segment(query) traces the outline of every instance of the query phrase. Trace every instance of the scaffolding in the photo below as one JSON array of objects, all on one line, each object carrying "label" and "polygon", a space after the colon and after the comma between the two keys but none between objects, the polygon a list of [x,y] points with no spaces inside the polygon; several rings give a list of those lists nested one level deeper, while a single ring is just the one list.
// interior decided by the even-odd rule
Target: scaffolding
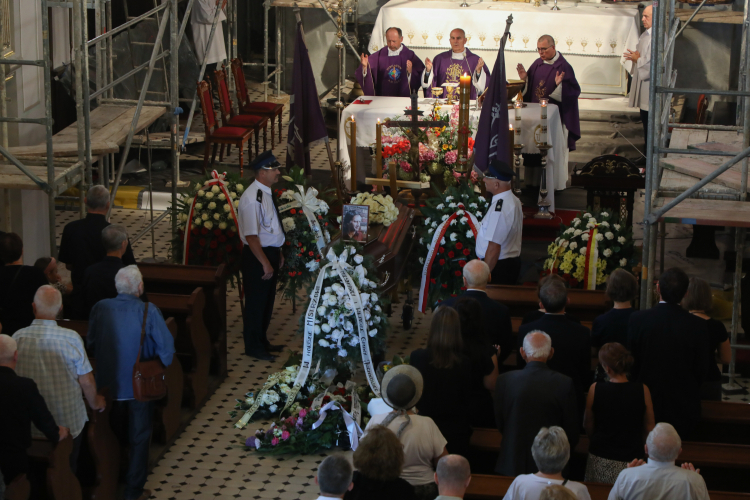
[{"label": "scaffolding", "polygon": [[[640,295],[642,309],[651,307],[653,300],[652,274],[655,269],[657,238],[657,226],[669,221],[691,224],[717,225],[735,227],[735,248],[736,254],[731,334],[732,357],[729,367],[729,384],[725,385],[726,389],[737,389],[735,367],[737,350],[750,348],[737,342],[740,310],[742,267],[746,228],[750,226],[750,204],[746,203],[747,194],[748,156],[750,152],[750,68],[748,49],[750,42],[750,0],[745,0],[742,28],[738,90],[675,88],[676,72],[673,68],[675,40],[707,2],[703,0],[680,30],[680,20],[676,17],[675,0],[664,2],[654,2],[653,6],[648,125],[643,244],[643,264]],[[741,152],[688,149],[671,149],[666,147],[669,126],[678,126],[669,122],[670,102],[673,94],[702,94],[737,98],[737,118],[735,126],[702,125],[693,127],[708,130],[734,131],[743,135]],[[726,161],[693,185],[673,198],[658,198],[664,167],[663,161],[667,154],[677,154],[726,157]],[[741,183],[734,199],[725,201],[705,200],[698,197],[699,191],[739,162],[741,166]],[[702,207],[711,209],[698,216]],[[664,248],[662,240],[662,256]]]}]

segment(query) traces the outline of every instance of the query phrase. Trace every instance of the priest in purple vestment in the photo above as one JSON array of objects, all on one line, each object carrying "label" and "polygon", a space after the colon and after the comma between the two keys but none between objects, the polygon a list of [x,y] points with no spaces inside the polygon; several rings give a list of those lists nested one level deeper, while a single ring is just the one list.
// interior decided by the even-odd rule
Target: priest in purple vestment
[{"label": "priest in purple vestment", "polygon": [[365,95],[374,96],[408,97],[419,89],[424,65],[414,52],[403,44],[402,29],[393,27],[386,31],[387,46],[369,56],[365,54],[361,54],[361,63],[355,72],[356,81],[360,84]]},{"label": "priest in purple vestment", "polygon": [[523,65],[518,64],[517,68],[520,79],[526,81],[524,92],[527,101],[538,103],[540,98],[548,98],[550,102],[558,106],[564,130],[567,136],[569,150],[574,152],[576,142],[580,137],[580,130],[578,100],[581,90],[571,66],[560,53],[556,51],[553,37],[544,34],[538,39],[537,48],[540,57],[532,64],[528,71],[524,69]]},{"label": "priest in purple vestment", "polygon": [[425,61],[425,70],[422,79],[422,85],[426,97],[432,97],[431,88],[442,86],[447,83],[456,85],[446,85],[442,97],[458,99],[458,87],[460,76],[464,74],[472,74],[471,100],[477,99],[477,94],[483,93],[488,85],[490,74],[482,58],[464,48],[467,40],[463,29],[457,28],[450,32],[451,50],[438,54],[432,62],[428,57]]}]

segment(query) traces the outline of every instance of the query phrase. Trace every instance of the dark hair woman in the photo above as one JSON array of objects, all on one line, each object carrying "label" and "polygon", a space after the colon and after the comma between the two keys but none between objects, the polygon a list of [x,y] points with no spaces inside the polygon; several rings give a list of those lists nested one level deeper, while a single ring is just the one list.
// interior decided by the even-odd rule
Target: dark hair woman
[{"label": "dark hair woman", "polygon": [[627,328],[630,315],[634,312],[631,301],[635,298],[637,291],[637,281],[631,273],[623,269],[615,269],[607,279],[606,295],[614,302],[613,308],[606,313],[595,318],[592,328],[592,346],[597,348],[609,342],[616,342],[627,345]]},{"label": "dark hair woman", "polygon": [[628,381],[627,375],[633,364],[633,357],[625,347],[618,343],[607,343],[599,350],[599,360],[610,381],[605,382],[595,382],[589,389],[584,418],[584,426],[590,439],[589,452],[584,481],[614,484],[620,471],[627,467],[628,462],[643,456],[645,437],[655,426],[652,401],[648,387],[641,383]]}]

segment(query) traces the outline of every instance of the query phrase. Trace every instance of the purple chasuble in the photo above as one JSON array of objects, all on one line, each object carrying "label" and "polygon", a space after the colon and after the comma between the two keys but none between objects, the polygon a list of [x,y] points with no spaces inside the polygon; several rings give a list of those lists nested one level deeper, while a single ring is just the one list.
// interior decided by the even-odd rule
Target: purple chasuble
[{"label": "purple chasuble", "polygon": [[[545,64],[541,58],[537,59],[527,71],[528,77],[528,84],[525,96],[525,101],[538,103],[540,98],[548,98],[550,102],[558,106],[562,122],[568,130],[568,147],[570,151],[574,151],[576,142],[580,137],[580,130],[578,100],[581,90],[574,73],[573,68],[558,51],[559,59],[552,64]],[[555,79],[557,72],[564,72],[562,98],[562,103],[548,97],[556,88]]]},{"label": "purple chasuble", "polygon": [[[412,91],[417,91],[421,86],[421,81],[424,65],[414,52],[402,44],[402,50],[398,56],[388,56],[388,46],[381,49],[369,56],[369,68],[366,75],[363,75],[363,68],[361,64],[355,72],[356,81],[360,84],[366,96],[409,97]],[[407,77],[406,61],[412,61],[412,72],[410,81]]]},{"label": "purple chasuble", "polygon": [[[459,83],[461,75],[468,74],[472,76],[471,95],[472,100],[477,99],[477,91],[474,85],[474,73],[480,57],[466,48],[466,59],[453,59],[451,50],[439,54],[434,58],[433,65],[433,70],[435,73],[432,83],[432,87],[439,87],[444,83]],[[456,101],[459,97],[458,87],[445,87],[444,93],[439,97],[444,98],[450,97]],[[486,64],[482,67],[482,71],[486,74],[485,87],[489,84],[490,78],[490,74]],[[426,97],[432,97],[431,87],[424,91]]]}]

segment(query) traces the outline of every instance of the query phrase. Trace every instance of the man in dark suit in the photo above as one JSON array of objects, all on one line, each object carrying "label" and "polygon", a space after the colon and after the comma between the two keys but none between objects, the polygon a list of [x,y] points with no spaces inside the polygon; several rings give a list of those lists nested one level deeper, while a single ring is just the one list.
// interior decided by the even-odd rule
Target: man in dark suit
[{"label": "man in dark suit", "polygon": [[91,310],[98,301],[110,298],[114,298],[118,295],[115,284],[115,277],[118,271],[125,266],[122,259],[128,248],[128,235],[126,230],[123,226],[114,224],[106,227],[102,230],[101,238],[106,254],[101,261],[88,267],[84,273],[81,294],[84,300],[84,305],[81,311],[82,319],[88,320]]},{"label": "man in dark suit", "polygon": [[496,384],[495,395],[495,415],[498,428],[503,436],[495,472],[501,475],[514,477],[520,474],[530,474],[538,471],[531,450],[534,439],[542,427],[561,426],[565,431],[572,450],[576,447],[580,434],[580,414],[577,408],[576,392],[571,378],[550,369],[547,365],[547,361],[554,353],[550,336],[543,332],[533,330],[525,338],[520,352],[526,363],[525,369],[512,371],[499,376]]},{"label": "man in dark suit", "polygon": [[670,268],[660,276],[657,288],[660,302],[648,310],[635,312],[630,316],[628,328],[628,343],[635,360],[632,374],[638,381],[647,385],[651,391],[656,422],[666,422],[673,425],[682,439],[688,438],[699,419],[701,410],[699,389],[706,375],[710,355],[709,338],[703,320],[683,309],[679,304],[688,291],[689,279],[685,272],[678,268]]},{"label": "man in dark suit", "polygon": [[[545,332],[551,337],[555,355],[548,361],[548,367],[572,378],[579,395],[580,403],[584,402],[582,395],[584,391],[591,384],[591,365],[590,330],[579,323],[566,317],[565,308],[568,302],[567,289],[562,281],[554,280],[547,280],[542,286],[539,291],[540,300],[546,313],[539,319],[520,326],[517,342],[519,349],[523,344],[524,338],[530,331],[539,330]],[[526,365],[523,357],[518,354],[518,366],[522,368]]]},{"label": "man in dark suit", "polygon": [[489,266],[481,260],[476,259],[467,263],[463,269],[463,280],[466,291],[458,297],[454,297],[444,301],[441,305],[453,307],[459,298],[471,298],[477,300],[482,308],[482,320],[487,337],[492,345],[500,345],[500,352],[498,356],[498,364],[502,365],[503,361],[509,356],[514,347],[514,339],[509,308],[487,296],[486,288],[490,275]]}]

